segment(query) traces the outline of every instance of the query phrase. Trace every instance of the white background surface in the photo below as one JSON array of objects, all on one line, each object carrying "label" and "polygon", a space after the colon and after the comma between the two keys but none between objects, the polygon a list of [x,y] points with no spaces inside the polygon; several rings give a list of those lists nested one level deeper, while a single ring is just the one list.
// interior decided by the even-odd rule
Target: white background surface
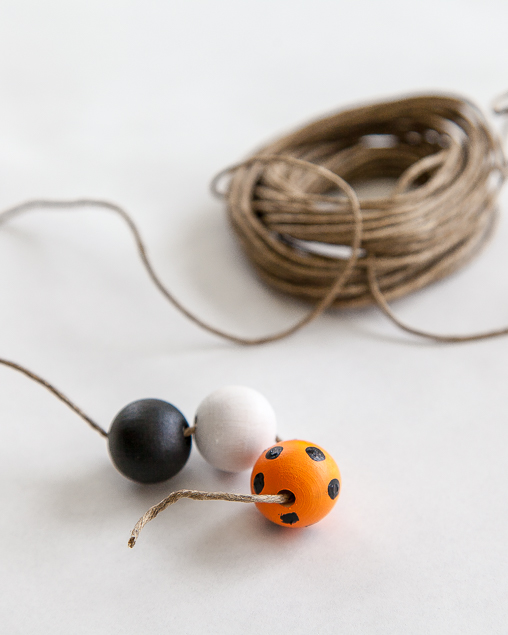
[{"label": "white background surface", "polygon": [[[194,451],[186,468],[170,483],[142,488],[126,481],[111,466],[103,440],[44,390],[9,369],[0,368],[0,622],[2,632],[13,634],[247,633],[506,633],[508,628],[507,368],[508,338],[452,347],[417,341],[398,332],[375,310],[330,313],[290,339],[265,347],[243,348],[223,342],[193,327],[158,295],[138,262],[132,240],[118,219],[104,211],[30,213],[0,228],[1,355],[19,361],[56,384],[106,427],[123,405],[140,397],[159,397],[175,403],[191,420],[202,397],[223,384],[246,384],[263,392],[278,412],[280,435],[311,440],[329,449],[341,467],[344,482],[339,504],[321,524],[296,532],[271,526],[254,508],[233,504],[183,501],[148,526],[131,552],[125,544],[137,518],[170,490],[182,487],[248,492],[249,473],[229,477],[215,472]],[[160,275],[183,302],[206,319],[244,335],[265,334],[294,321],[306,307],[270,292],[255,278],[228,228],[222,206],[207,193],[211,176],[268,140],[309,119],[361,100],[435,89],[462,93],[486,108],[493,97],[508,88],[508,4],[504,1],[400,2],[278,1],[84,2],[3,0],[0,5],[0,207],[33,197],[105,197],[125,205],[138,222]],[[397,314],[412,324],[442,332],[470,332],[508,323],[508,226],[503,217],[494,240],[476,261],[454,277],[394,304]]]}]

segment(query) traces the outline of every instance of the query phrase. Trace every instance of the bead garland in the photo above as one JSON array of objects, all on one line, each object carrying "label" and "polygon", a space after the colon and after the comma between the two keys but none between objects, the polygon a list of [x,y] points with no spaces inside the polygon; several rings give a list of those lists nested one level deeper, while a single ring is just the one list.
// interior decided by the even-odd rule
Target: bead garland
[{"label": "bead garland", "polygon": [[91,427],[108,440],[109,453],[113,464],[123,476],[138,483],[147,484],[166,481],[181,471],[190,456],[193,435],[204,459],[217,469],[235,473],[252,467],[250,495],[221,492],[182,490],[174,492],[146,512],[132,531],[127,545],[133,548],[142,528],[170,505],[184,497],[199,500],[220,500],[255,503],[258,510],[271,521],[285,527],[306,527],[319,521],[330,512],[339,495],[342,483],[340,472],[333,458],[322,448],[309,442],[298,440],[281,441],[276,434],[276,418],[273,409],[265,397],[255,390],[244,386],[225,386],[208,395],[198,407],[193,427],[190,427],[184,415],[174,405],[159,399],[140,399],[125,406],[115,417],[108,432],[90,418],[61,392],[42,378],[16,363],[0,358],[0,363],[19,371],[45,387],[85,420]]}]

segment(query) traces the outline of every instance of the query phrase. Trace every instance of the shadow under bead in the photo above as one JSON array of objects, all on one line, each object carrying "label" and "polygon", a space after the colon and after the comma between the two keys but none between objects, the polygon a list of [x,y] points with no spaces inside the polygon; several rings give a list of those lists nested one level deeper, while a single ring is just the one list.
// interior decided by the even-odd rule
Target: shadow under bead
[{"label": "shadow under bead", "polygon": [[190,436],[183,436],[189,425],[183,414],[173,404],[157,399],[143,399],[128,404],[116,416],[111,426],[108,436],[109,453],[116,468],[127,478],[140,483],[153,483],[165,481],[178,473],[188,460],[192,443]]}]

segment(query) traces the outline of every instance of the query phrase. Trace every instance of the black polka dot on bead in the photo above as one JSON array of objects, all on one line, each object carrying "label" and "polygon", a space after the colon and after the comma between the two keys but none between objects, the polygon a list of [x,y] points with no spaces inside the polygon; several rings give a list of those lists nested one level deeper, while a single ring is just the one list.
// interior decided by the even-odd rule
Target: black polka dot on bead
[{"label": "black polka dot on bead", "polygon": [[298,515],[294,512],[290,512],[290,513],[283,514],[280,516],[281,520],[283,523],[291,525],[299,521],[299,519]]},{"label": "black polka dot on bead", "polygon": [[281,454],[283,450],[283,446],[274,446],[267,451],[265,455],[265,458],[271,460],[275,459]]},{"label": "black polka dot on bead", "polygon": [[325,460],[325,456],[323,452],[319,449],[315,447],[311,446],[310,446],[305,449],[308,456],[314,461],[321,461]]},{"label": "black polka dot on bead", "polygon": [[263,473],[259,473],[254,477],[253,486],[253,487],[255,494],[260,494],[262,491],[264,487],[264,475]]},{"label": "black polka dot on bead", "polygon": [[333,501],[337,496],[338,496],[340,488],[340,483],[338,479],[334,478],[330,482],[328,486],[328,494]]}]

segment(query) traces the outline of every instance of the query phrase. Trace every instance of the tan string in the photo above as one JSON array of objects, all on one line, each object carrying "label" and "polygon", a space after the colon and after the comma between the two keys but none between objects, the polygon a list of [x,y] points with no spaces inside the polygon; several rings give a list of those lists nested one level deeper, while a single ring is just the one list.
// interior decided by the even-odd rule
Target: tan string
[{"label": "tan string", "polygon": [[[283,339],[312,321],[330,306],[349,307],[362,306],[375,302],[395,324],[414,334],[440,341],[459,342],[505,334],[506,329],[465,336],[441,336],[403,326],[388,308],[387,302],[435,282],[463,266],[485,243],[495,225],[497,196],[505,178],[506,161],[498,138],[491,131],[481,111],[466,99],[447,96],[419,96],[347,110],[317,121],[265,147],[254,156],[220,173],[211,184],[215,192],[224,174],[232,174],[226,196],[229,218],[248,257],[264,280],[277,289],[312,302],[314,307],[298,322],[278,333],[249,339],[209,325],[181,304],[154,271],[141,235],[130,215],[115,203],[92,199],[67,201],[33,200],[5,211],[0,220],[36,208],[102,207],[118,214],[131,230],[144,266],[157,289],[187,318],[211,333],[240,344],[253,345]],[[388,177],[396,180],[389,196],[359,199],[349,182],[360,183]],[[348,257],[323,254],[323,248],[349,248]],[[500,112],[504,112],[504,101],[493,105]]]},{"label": "tan string", "polygon": [[[360,210],[356,196],[351,187],[337,176],[330,173],[329,177],[338,188],[342,189],[350,200],[357,228],[354,234],[354,244],[350,265],[345,271],[340,273],[329,292],[308,315],[301,320],[295,325],[274,336],[258,338],[242,338],[211,326],[192,313],[181,304],[163,283],[156,273],[149,259],[145,245],[137,226],[129,214],[121,207],[108,201],[92,199],[60,200],[53,200],[43,199],[31,200],[7,209],[0,214],[0,223],[4,222],[25,212],[41,209],[70,209],[86,207],[102,208],[115,213],[126,223],[133,236],[142,262],[150,278],[162,295],[176,307],[183,314],[199,326],[212,333],[237,343],[251,345],[264,343],[284,337],[297,330],[320,314],[333,301],[334,295],[340,288],[345,281],[356,259],[361,239],[361,221]],[[0,364],[16,369],[46,388],[56,396],[76,413],[94,429],[104,437],[108,436],[107,432],[89,417],[65,395],[37,374],[22,365],[0,358]],[[186,436],[193,434],[195,428],[189,428],[186,432]],[[312,166],[319,172],[327,172],[322,167]]]},{"label": "tan string", "polygon": [[[436,335],[403,326],[386,306],[388,301],[405,295],[440,279],[461,267],[484,245],[495,223],[497,198],[505,176],[506,164],[500,143],[478,108],[466,100],[447,96],[420,96],[347,110],[315,122],[267,146],[247,161],[222,172],[211,184],[215,192],[226,173],[232,175],[225,195],[230,220],[247,255],[264,281],[277,290],[317,303],[328,294],[339,274],[348,270],[348,277],[334,293],[333,306],[358,307],[374,302],[400,327],[414,334],[442,341],[465,341],[504,334],[507,329],[463,337]],[[349,200],[333,189],[330,179],[308,167],[316,163],[352,184],[364,184],[383,177],[396,180],[389,196],[359,199],[362,223],[361,253],[351,268],[351,258],[323,253],[323,248],[351,247],[358,229]],[[501,104],[496,104],[497,111],[504,112]]]},{"label": "tan string", "polygon": [[188,498],[201,501],[214,500],[250,503],[271,503],[286,504],[294,500],[294,495],[289,492],[286,492],[275,495],[248,495],[218,492],[207,492],[192,490],[179,490],[171,494],[160,502],[149,509],[139,520],[132,531],[128,544],[130,548],[134,547],[140,532],[147,523],[152,520],[169,506],[183,498]]},{"label": "tan string", "polygon": [[[190,320],[209,332],[239,344],[254,345],[279,340],[304,327],[331,306],[354,307],[376,303],[389,319],[408,333],[442,342],[462,342],[505,335],[508,327],[465,336],[432,334],[403,324],[390,309],[388,302],[437,281],[460,268],[485,244],[493,229],[497,214],[497,199],[508,169],[499,139],[493,134],[480,110],[468,100],[451,96],[425,95],[353,108],[319,120],[272,143],[247,160],[220,173],[211,184],[215,193],[226,174],[231,176],[225,197],[231,223],[246,253],[263,280],[276,289],[313,303],[312,309],[295,324],[275,334],[250,339],[223,331],[203,321],[180,303],[156,274],[137,226],[126,211],[112,202],[87,198],[67,201],[33,200],[11,208],[0,215],[0,222],[27,211],[49,208],[99,207],[116,213],[129,227],[146,271],[159,292]],[[47,381],[20,365],[0,358],[0,363],[14,368],[46,387],[102,435],[108,434]],[[387,177],[396,181],[391,193],[386,197],[359,198],[350,183],[365,183]],[[500,114],[508,113],[508,93],[494,102],[494,111]],[[336,248],[348,249],[348,256],[327,253]]]},{"label": "tan string", "polygon": [[43,386],[64,403],[77,414],[87,423],[102,436],[107,438],[108,434],[103,428],[89,417],[76,405],[67,398],[64,394],[43,378],[24,367],[14,362],[1,358],[0,359],[0,364],[16,370]]},{"label": "tan string", "polygon": [[355,263],[359,253],[361,238],[361,215],[358,199],[352,188],[340,177],[334,174],[325,168],[289,157],[287,160],[288,164],[301,166],[314,171],[330,181],[337,188],[342,191],[350,202],[351,212],[355,228],[352,237],[352,253],[344,270],[340,271],[325,295],[310,312],[294,325],[274,335],[256,338],[248,338],[240,337],[217,328],[204,321],[182,305],[164,284],[155,271],[148,256],[147,249],[136,225],[131,216],[120,206],[108,201],[93,199],[61,200],[52,200],[42,199],[28,201],[4,211],[0,216],[0,222],[7,220],[26,211],[51,208],[58,209],[88,207],[102,208],[115,213],[126,223],[134,238],[142,262],[150,278],[162,295],[190,320],[209,332],[236,343],[248,345],[257,345],[281,339],[298,330],[320,315],[333,301],[336,294],[340,291]]}]

